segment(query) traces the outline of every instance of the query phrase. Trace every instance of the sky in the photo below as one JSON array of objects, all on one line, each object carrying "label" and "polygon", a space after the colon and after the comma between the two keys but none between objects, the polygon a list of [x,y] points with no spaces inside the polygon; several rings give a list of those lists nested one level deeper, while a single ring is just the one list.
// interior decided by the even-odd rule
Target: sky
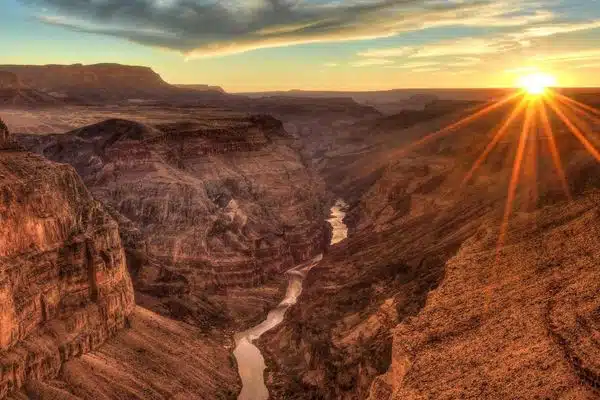
[{"label": "sky", "polygon": [[512,87],[524,74],[539,71],[554,75],[560,86],[600,86],[600,0],[197,0],[3,0],[0,15],[0,64],[59,64],[112,62],[151,67],[170,83],[206,84],[219,85],[231,92],[243,92],[299,89],[308,90],[378,90],[402,88]]}]

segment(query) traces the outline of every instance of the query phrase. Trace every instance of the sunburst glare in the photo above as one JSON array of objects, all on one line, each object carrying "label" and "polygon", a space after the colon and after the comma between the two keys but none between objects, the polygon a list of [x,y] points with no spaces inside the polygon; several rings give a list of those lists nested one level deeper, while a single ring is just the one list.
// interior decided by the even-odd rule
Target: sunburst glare
[{"label": "sunburst glare", "polygon": [[406,152],[444,136],[456,133],[458,129],[470,124],[493,111],[512,102],[514,106],[510,108],[494,131],[489,142],[468,171],[462,182],[462,188],[472,181],[478,170],[514,124],[521,124],[512,167],[498,241],[498,253],[504,247],[505,239],[508,234],[509,222],[517,197],[517,190],[522,179],[527,177],[527,184],[532,186],[531,198],[537,203],[538,167],[538,141],[544,140],[561,187],[568,202],[573,198],[551,120],[562,125],[594,159],[600,162],[600,151],[594,144],[600,142],[600,138],[595,138],[588,121],[600,122],[600,110],[551,89],[558,83],[552,75],[541,73],[535,73],[524,76],[519,79],[518,85],[521,90],[515,94],[507,96],[480,109],[452,124],[411,144],[402,150]]},{"label": "sunburst glare", "polygon": [[518,82],[520,88],[530,95],[537,96],[544,94],[548,88],[556,86],[557,82],[556,78],[551,75],[544,73],[531,73],[533,74],[528,74],[521,77]]}]

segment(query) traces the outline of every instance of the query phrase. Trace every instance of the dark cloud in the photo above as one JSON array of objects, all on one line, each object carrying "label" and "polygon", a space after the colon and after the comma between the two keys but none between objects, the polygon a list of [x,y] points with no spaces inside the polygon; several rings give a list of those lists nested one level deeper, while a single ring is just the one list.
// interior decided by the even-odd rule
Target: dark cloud
[{"label": "dark cloud", "polygon": [[419,29],[432,25],[469,23],[480,17],[502,22],[502,16],[514,12],[524,0],[504,0],[505,7],[490,7],[492,0],[366,0],[344,1],[318,0],[243,0],[239,1],[173,0],[20,0],[35,10],[47,9],[54,14],[39,15],[42,21],[76,31],[121,37],[144,45],[164,47],[194,56],[205,56],[236,53],[255,49],[321,41],[337,41],[389,36],[403,31]]}]

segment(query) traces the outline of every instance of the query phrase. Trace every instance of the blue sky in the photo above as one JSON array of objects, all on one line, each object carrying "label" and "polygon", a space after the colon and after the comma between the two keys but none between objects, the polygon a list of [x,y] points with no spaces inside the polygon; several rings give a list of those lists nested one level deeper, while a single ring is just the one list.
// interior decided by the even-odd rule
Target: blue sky
[{"label": "blue sky", "polygon": [[203,83],[220,85],[230,91],[283,90],[290,89],[364,90],[409,87],[473,87],[510,86],[528,71],[540,70],[555,75],[561,85],[600,86],[600,0],[239,0],[126,0],[4,0],[0,23],[0,49],[3,63],[30,64],[115,62],[150,66],[171,83]]}]

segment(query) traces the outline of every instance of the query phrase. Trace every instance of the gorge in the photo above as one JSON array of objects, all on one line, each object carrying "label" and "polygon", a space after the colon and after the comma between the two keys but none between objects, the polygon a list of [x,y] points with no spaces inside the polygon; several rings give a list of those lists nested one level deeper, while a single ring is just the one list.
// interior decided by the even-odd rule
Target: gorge
[{"label": "gorge", "polygon": [[[523,146],[523,164],[508,223],[504,224],[507,196],[526,115],[518,117],[469,181],[465,178],[520,99],[515,97],[468,124],[455,124],[502,99],[506,92],[480,90],[472,98],[440,99],[428,92],[390,106],[385,93],[386,110],[411,106],[389,115],[349,98],[269,95],[260,98],[231,95],[213,87],[172,87],[151,70],[102,64],[94,66],[7,68],[0,78],[10,108],[0,108],[8,123],[0,123],[0,398],[23,399],[385,399],[597,399],[600,371],[598,276],[600,221],[600,164],[557,115],[547,115],[553,137],[539,124]],[[600,106],[599,93],[574,90],[570,96],[595,110]],[[574,112],[575,126],[596,135],[600,121]],[[559,145],[568,191],[555,167],[552,139]],[[128,102],[130,95],[146,96],[143,104]],[[93,104],[82,104],[78,95],[94,100]],[[43,108],[29,101],[48,99]],[[444,135],[435,135],[449,126],[457,126]]]},{"label": "gorge", "polygon": [[[235,335],[236,347],[234,351],[243,387],[238,400],[265,400],[269,398],[268,390],[265,385],[263,376],[266,366],[258,348],[252,343],[282,322],[288,309],[295,305],[303,289],[303,282],[310,270],[317,266],[323,257],[319,255],[308,262],[295,267],[286,272],[289,281],[285,297],[279,305],[268,314],[266,320],[256,326]],[[331,246],[344,240],[347,236],[347,228],[343,221],[345,214],[344,210],[345,204],[342,200],[337,200],[335,204],[331,209],[331,217],[328,221],[332,228]]]}]

